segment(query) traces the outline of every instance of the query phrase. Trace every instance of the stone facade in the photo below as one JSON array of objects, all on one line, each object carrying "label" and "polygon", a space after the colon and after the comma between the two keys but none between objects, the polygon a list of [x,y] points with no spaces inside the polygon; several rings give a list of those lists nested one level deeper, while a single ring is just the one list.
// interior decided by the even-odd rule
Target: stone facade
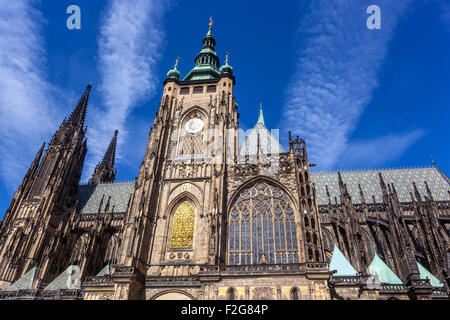
[{"label": "stone facade", "polygon": [[[236,80],[228,60],[220,69],[211,24],[193,70],[182,80],[176,64],[165,81],[163,95],[149,135],[146,151],[136,179],[133,183],[114,183],[116,172],[114,166],[117,132],[87,186],[78,184],[86,150],[84,121],[89,94],[89,86],[71,116],[63,122],[45,151],[40,149],[3,219],[0,231],[0,296],[6,299],[71,299],[104,300],[143,299],[151,300],[198,299],[213,300],[236,299],[264,300],[397,299],[448,299],[450,259],[449,245],[450,189],[449,179],[436,167],[419,170],[417,182],[412,170],[368,172],[312,173],[304,140],[290,138],[287,152],[277,143],[273,149],[273,137],[265,126],[261,108],[259,119],[243,148],[239,148],[238,106],[233,93]],[[382,283],[371,287],[368,267],[376,252],[402,280],[403,284]],[[328,267],[335,243],[359,274],[339,276]],[[417,262],[427,267],[444,286],[435,286],[422,277]],[[81,279],[79,287],[71,284],[75,276]]]}]

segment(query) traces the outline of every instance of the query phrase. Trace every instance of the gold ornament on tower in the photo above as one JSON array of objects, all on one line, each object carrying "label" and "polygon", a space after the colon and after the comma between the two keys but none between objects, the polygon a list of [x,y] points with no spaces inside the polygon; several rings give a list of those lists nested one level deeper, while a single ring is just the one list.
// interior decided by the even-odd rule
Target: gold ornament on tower
[{"label": "gold ornament on tower", "polygon": [[185,201],[179,205],[175,212],[173,225],[172,230],[172,234],[170,246],[172,248],[192,248],[193,240],[194,227],[195,217],[195,212],[193,206],[187,201]]}]

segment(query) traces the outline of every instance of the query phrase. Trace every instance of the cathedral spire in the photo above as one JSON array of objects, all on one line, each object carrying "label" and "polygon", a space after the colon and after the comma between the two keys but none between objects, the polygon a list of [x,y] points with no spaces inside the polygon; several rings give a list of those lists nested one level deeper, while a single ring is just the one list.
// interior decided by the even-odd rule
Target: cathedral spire
[{"label": "cathedral spire", "polygon": [[116,147],[117,141],[118,130],[116,130],[112,139],[109,145],[101,162],[97,165],[91,178],[88,183],[89,184],[111,183],[114,182],[117,171],[118,170],[114,168],[115,162]]},{"label": "cathedral spire", "polygon": [[265,125],[264,117],[263,113],[263,109],[262,102],[260,104],[258,119],[258,123],[260,123],[264,125]]},{"label": "cathedral spire", "polygon": [[83,127],[86,115],[87,108],[90,91],[93,85],[89,84],[86,89],[83,95],[67,121],[68,124],[71,124],[75,126]]},{"label": "cathedral spire", "polygon": [[34,160],[31,165],[27,173],[22,182],[21,187],[22,188],[26,186],[28,181],[29,181],[32,179],[36,172],[39,166],[40,160],[41,160],[45,145],[45,142],[44,142],[36,155]]}]

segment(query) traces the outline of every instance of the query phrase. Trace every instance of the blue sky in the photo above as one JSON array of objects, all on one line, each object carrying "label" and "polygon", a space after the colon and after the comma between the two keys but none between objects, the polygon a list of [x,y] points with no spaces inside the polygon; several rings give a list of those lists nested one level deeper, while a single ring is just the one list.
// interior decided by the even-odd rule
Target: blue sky
[{"label": "blue sky", "polygon": [[[178,68],[184,76],[194,65],[193,60],[201,48],[201,40],[207,31],[209,17],[213,16],[217,50],[222,64],[227,50],[237,79],[235,93],[239,107],[241,128],[248,129],[256,123],[259,101],[263,101],[266,124],[269,128],[279,128],[281,141],[286,146],[287,131],[306,139],[312,161],[317,164],[317,170],[338,170],[431,165],[430,155],[434,156],[439,168],[447,174],[450,170],[449,132],[450,78],[450,4],[443,0],[361,1],[302,0],[277,3],[270,1],[234,1],[218,2],[206,1],[106,0],[35,1],[17,0],[0,5],[0,217],[8,207],[10,200],[42,142],[48,141],[64,117],[70,113],[88,83],[93,85],[88,112],[88,152],[83,177],[85,182],[102,155],[115,129],[119,129],[118,172],[117,181],[129,181],[135,178],[144,153],[148,134],[162,91],[162,82],[177,56],[182,57]],[[376,3],[381,9],[381,30],[367,30],[366,25],[366,7]],[[74,4],[81,8],[81,30],[67,30],[67,7]]]}]

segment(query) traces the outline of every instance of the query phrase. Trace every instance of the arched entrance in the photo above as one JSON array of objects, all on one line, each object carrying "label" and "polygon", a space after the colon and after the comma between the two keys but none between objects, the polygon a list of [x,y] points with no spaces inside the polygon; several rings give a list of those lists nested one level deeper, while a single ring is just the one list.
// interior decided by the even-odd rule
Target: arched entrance
[{"label": "arched entrance", "polygon": [[167,300],[171,301],[182,300],[195,300],[191,295],[187,293],[180,290],[174,290],[170,291],[165,291],[157,294],[149,300]]}]

